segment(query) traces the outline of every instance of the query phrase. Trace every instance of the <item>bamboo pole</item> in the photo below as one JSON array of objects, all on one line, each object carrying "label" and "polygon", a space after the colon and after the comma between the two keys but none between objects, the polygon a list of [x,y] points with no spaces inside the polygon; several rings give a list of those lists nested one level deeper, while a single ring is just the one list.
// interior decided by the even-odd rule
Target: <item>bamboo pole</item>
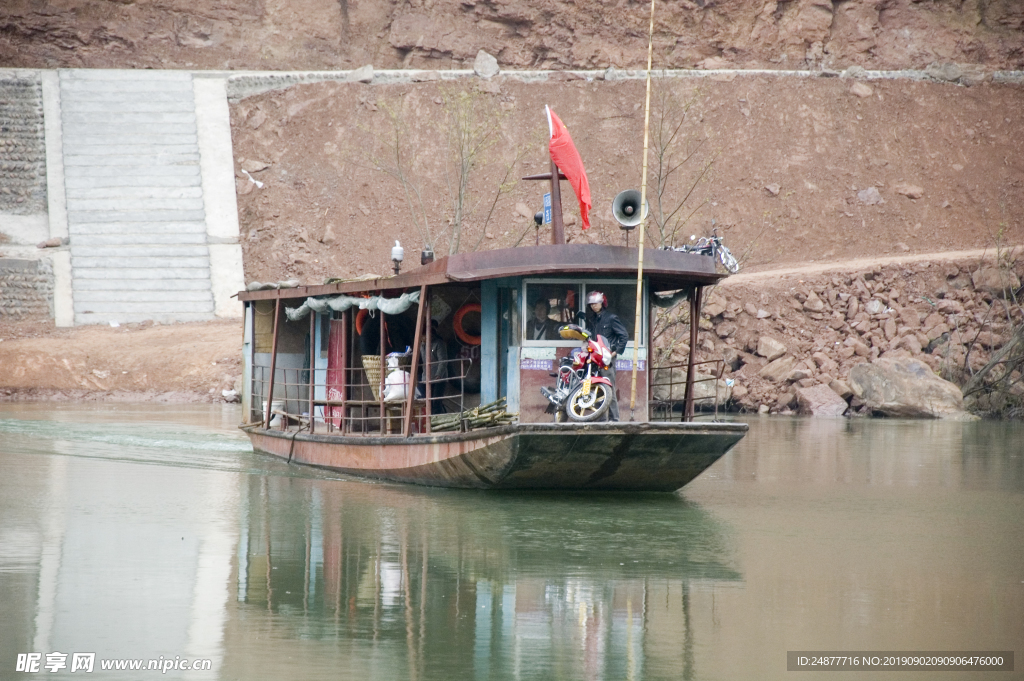
[{"label": "bamboo pole", "polygon": [[407,391],[406,411],[403,426],[403,435],[407,437],[411,435],[411,424],[413,407],[420,350],[420,346],[426,298],[426,285],[421,285],[420,290],[420,297],[415,330],[413,351],[409,382],[406,387]]},{"label": "bamboo pole", "polygon": [[651,91],[651,72],[653,56],[653,35],[655,0],[651,0],[651,6],[649,30],[649,44],[646,83],[645,113],[644,126],[644,141],[640,205],[641,219],[639,226],[638,247],[638,266],[634,332],[634,349],[632,367],[630,397],[630,421],[635,421],[636,393],[642,306],[642,288],[646,214],[645,215],[648,163],[650,95]]}]

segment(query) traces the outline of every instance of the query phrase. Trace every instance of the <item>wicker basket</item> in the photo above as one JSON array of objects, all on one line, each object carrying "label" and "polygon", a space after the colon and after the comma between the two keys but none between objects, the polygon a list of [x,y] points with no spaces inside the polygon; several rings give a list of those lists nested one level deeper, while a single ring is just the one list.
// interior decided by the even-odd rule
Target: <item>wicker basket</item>
[{"label": "wicker basket", "polygon": [[380,401],[381,369],[381,358],[377,355],[363,355],[362,358],[363,367],[366,374],[371,391],[375,400]]}]

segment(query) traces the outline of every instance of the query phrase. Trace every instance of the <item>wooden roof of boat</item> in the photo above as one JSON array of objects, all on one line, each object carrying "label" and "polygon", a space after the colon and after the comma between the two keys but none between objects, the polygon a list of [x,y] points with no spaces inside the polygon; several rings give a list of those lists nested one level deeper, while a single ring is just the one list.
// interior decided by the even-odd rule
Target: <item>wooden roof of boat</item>
[{"label": "wooden roof of boat", "polygon": [[[430,286],[453,283],[466,283],[513,276],[561,276],[568,275],[635,276],[637,268],[637,249],[618,246],[582,244],[536,246],[463,253],[442,257],[429,264],[394,276],[353,280],[321,285],[298,286],[293,288],[239,292],[238,297],[240,301],[305,298],[311,296],[397,291],[425,285]],[[644,254],[644,274],[650,279],[652,291],[678,290],[687,286],[713,284],[726,276],[716,272],[714,259],[706,256],[647,248]]]}]

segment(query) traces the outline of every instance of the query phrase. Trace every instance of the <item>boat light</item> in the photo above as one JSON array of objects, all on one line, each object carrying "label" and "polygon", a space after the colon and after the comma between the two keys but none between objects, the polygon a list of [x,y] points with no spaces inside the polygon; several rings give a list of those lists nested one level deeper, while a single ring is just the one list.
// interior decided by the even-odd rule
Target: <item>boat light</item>
[{"label": "boat light", "polygon": [[404,258],[404,249],[396,239],[394,246],[391,251],[391,257],[393,264],[395,275],[399,275],[401,264]]}]

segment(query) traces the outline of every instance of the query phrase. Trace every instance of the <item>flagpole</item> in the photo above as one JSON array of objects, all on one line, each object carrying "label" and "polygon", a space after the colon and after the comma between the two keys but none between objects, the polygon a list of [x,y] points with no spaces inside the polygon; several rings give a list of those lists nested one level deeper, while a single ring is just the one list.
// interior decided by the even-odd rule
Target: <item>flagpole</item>
[{"label": "flagpole", "polygon": [[[647,67],[644,130],[644,140],[640,205],[641,219],[639,226],[638,249],[638,266],[634,332],[634,350],[633,354],[630,399],[630,422],[635,420],[636,393],[640,338],[641,338],[643,263],[645,246],[646,200],[648,161],[650,99],[651,89],[651,74],[653,54],[653,35],[655,0],[651,0],[648,59]],[[651,381],[650,362],[648,361],[648,381]],[[647,348],[648,359],[653,348]]]}]

